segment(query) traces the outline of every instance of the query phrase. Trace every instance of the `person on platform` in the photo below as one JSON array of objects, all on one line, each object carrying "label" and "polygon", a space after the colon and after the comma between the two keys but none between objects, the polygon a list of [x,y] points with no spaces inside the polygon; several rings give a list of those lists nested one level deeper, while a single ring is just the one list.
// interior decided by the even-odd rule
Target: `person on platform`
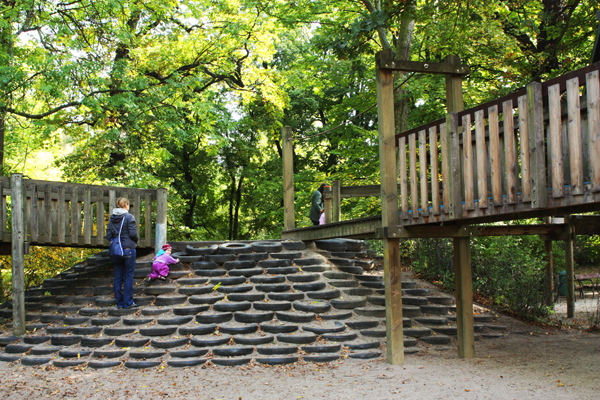
[{"label": "person on platform", "polygon": [[169,265],[178,263],[180,261],[172,256],[172,247],[168,244],[162,245],[162,253],[160,252],[158,253],[153,262],[152,268],[152,272],[148,276],[148,281],[152,281],[158,279],[165,280],[169,272]]},{"label": "person on platform", "polygon": [[320,225],[320,219],[321,215],[324,211],[324,190],[327,185],[326,183],[322,183],[318,189],[314,191],[311,197],[311,207],[309,215],[310,220],[312,221],[313,225]]}]

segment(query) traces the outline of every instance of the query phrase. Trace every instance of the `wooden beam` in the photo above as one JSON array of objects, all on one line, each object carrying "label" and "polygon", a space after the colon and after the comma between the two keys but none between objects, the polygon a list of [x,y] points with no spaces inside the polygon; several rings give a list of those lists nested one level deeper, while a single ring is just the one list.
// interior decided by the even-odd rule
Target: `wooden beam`
[{"label": "wooden beam", "polygon": [[338,180],[332,182],[332,222],[341,222],[341,182]]},{"label": "wooden beam", "polygon": [[444,72],[446,75],[446,89],[447,111],[448,113],[453,112],[462,112],[464,109],[464,104],[462,88],[462,76],[469,72],[461,73],[456,73],[456,71],[468,71],[468,66],[464,66],[460,64],[461,58],[455,55],[448,55],[442,64],[445,64],[448,71],[455,71],[453,72]]},{"label": "wooden beam", "polygon": [[[396,154],[393,73],[389,70],[377,70],[376,75],[377,80],[378,132],[379,140],[382,213],[381,226],[397,226],[399,222],[397,172],[396,165]],[[386,318],[387,362],[393,365],[400,365],[404,363],[403,327],[401,293],[401,271],[399,247],[399,241],[395,239],[384,239],[384,275],[386,299]]]},{"label": "wooden beam", "polygon": [[542,97],[542,84],[538,82],[531,82],[527,87],[527,97],[528,127],[529,141],[531,181],[532,201],[531,208],[544,208],[548,206],[547,198],[545,146],[544,123]]},{"label": "wooden beam", "polygon": [[13,334],[16,336],[21,336],[25,334],[26,325],[25,322],[25,294],[24,281],[25,277],[24,268],[24,246],[25,242],[23,214],[23,174],[13,174],[11,177],[11,187],[12,193],[11,197],[12,205],[12,274]]},{"label": "wooden beam", "polygon": [[474,338],[472,280],[470,242],[470,238],[454,238],[454,263],[456,282],[456,297],[457,333],[458,355],[461,358],[469,359],[474,357]]},{"label": "wooden beam", "polygon": [[381,195],[381,190],[380,185],[366,185],[362,186],[340,186],[340,194],[342,198],[361,197],[377,196],[377,197]]},{"label": "wooden beam", "polygon": [[155,235],[155,244],[154,246],[155,252],[158,252],[167,241],[167,190],[163,188],[157,190],[156,222]]},{"label": "wooden beam", "polygon": [[287,126],[282,128],[281,133],[283,172],[283,191],[284,213],[284,230],[295,229],[294,189],[293,158],[293,148],[292,131],[291,127]]},{"label": "wooden beam", "polygon": [[574,267],[573,236],[573,227],[570,215],[565,215],[565,222],[567,226],[567,237],[564,242],[565,246],[565,264],[567,287],[567,318],[574,318],[575,312],[575,304],[574,281]]},{"label": "wooden beam", "polygon": [[442,74],[465,75],[470,74],[470,69],[468,65],[454,64],[450,64],[446,62],[436,63],[410,61],[395,59],[394,53],[390,50],[385,50],[380,52],[376,56],[376,65],[378,70],[412,72],[421,73]]},{"label": "wooden beam", "polygon": [[333,195],[332,191],[331,186],[325,186],[324,189],[324,201],[325,223],[329,224],[333,221],[332,216],[332,203]]}]

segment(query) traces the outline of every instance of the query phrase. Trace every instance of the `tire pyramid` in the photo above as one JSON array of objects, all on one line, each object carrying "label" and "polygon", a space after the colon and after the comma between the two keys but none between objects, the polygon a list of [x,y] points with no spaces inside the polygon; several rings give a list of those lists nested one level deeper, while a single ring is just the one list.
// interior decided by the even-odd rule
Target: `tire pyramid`
[{"label": "tire pyramid", "polygon": [[[0,341],[0,361],[19,363],[26,366],[51,364],[57,367],[87,366],[91,368],[109,368],[122,365],[128,368],[146,368],[159,366],[188,367],[209,363],[222,366],[244,365],[251,362],[274,365],[295,363],[301,361],[323,363],[345,358],[368,359],[381,357],[386,336],[384,284],[381,276],[363,273],[373,267],[373,259],[367,259],[364,241],[346,239],[316,240],[317,251],[307,250],[304,242],[261,241],[250,243],[228,243],[203,247],[188,245],[183,252],[174,254],[181,262],[172,266],[166,281],[145,281],[151,269],[151,261],[137,261],[133,296],[139,308],[116,309],[113,295],[113,268],[105,250],[26,293],[26,334],[23,338],[11,336],[10,325],[12,310],[10,302],[0,306],[0,320],[5,322]],[[417,287],[417,281],[402,281],[405,354],[415,353],[429,346],[448,345],[456,334],[453,298],[446,295],[433,295],[430,289]],[[504,327],[492,324],[492,315],[475,315],[475,332],[480,337],[501,337]]]}]

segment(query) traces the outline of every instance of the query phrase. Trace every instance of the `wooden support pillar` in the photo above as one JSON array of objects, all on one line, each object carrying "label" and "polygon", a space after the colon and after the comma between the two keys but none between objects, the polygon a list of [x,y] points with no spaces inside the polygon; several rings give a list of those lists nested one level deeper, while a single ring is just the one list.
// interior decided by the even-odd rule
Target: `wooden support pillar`
[{"label": "wooden support pillar", "polygon": [[[462,75],[456,74],[446,74],[446,88],[447,110],[448,113],[453,112],[459,112],[464,110],[464,105],[462,87]],[[445,58],[444,62],[452,65],[456,65],[457,70],[460,72],[461,64],[461,58],[455,55],[450,55]]]},{"label": "wooden support pillar", "polygon": [[156,222],[155,237],[155,253],[157,253],[167,241],[167,190],[163,188],[157,190]]},{"label": "wooden support pillar", "polygon": [[574,266],[573,247],[574,237],[573,226],[570,215],[566,215],[565,219],[567,238],[564,242],[565,244],[565,267],[566,273],[567,295],[566,299],[567,303],[567,318],[574,318],[575,312],[575,302],[574,279]]},{"label": "wooden support pillar", "polygon": [[456,285],[456,297],[457,333],[458,355],[461,358],[465,358],[469,359],[474,357],[474,338],[472,280],[470,245],[470,238],[460,237],[454,239],[454,262]]},{"label": "wooden support pillar", "polygon": [[291,127],[287,126],[282,128],[281,133],[282,158],[283,168],[283,192],[284,214],[284,230],[290,230],[295,228],[294,192],[293,156],[293,146],[292,131]]},{"label": "wooden support pillar", "polygon": [[324,207],[325,219],[325,223],[328,224],[332,222],[332,203],[333,197],[332,190],[331,186],[325,186],[324,189]]},{"label": "wooden support pillar", "polygon": [[[377,80],[377,96],[381,191],[382,211],[382,227],[395,227],[399,224],[398,201],[398,188],[397,181],[394,104],[393,71],[378,69],[376,74]],[[402,311],[401,286],[401,270],[399,250],[399,239],[391,238],[384,238],[383,242],[384,250],[384,272],[386,307],[387,360],[389,364],[399,365],[404,363],[403,324]]]},{"label": "wooden support pillar", "polygon": [[[554,283],[554,268],[553,251],[553,247],[552,240],[544,239],[544,245],[546,264],[546,285],[545,289],[547,293],[546,303],[549,307],[552,303],[552,296],[554,288],[553,281]],[[545,217],[544,222],[549,225],[552,221],[552,217]]]},{"label": "wooden support pillar", "polygon": [[341,181],[333,181],[332,186],[332,222],[341,222]]},{"label": "wooden support pillar", "polygon": [[23,210],[23,174],[11,174],[11,181],[12,219],[12,280],[13,302],[13,334],[16,336],[21,336],[25,334],[26,325],[25,322],[25,298],[24,294],[25,290],[24,285],[25,276],[24,269],[24,254],[25,240]]}]

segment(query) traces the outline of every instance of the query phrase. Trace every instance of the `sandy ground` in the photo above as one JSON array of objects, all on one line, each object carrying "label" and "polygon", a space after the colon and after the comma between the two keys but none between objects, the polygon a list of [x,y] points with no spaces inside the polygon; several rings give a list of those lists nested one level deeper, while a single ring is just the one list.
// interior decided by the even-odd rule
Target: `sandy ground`
[{"label": "sandy ground", "polygon": [[501,323],[509,326],[510,332],[506,337],[476,341],[476,358],[468,360],[458,359],[455,346],[442,349],[430,348],[416,355],[406,356],[404,366],[391,366],[382,359],[370,361],[348,359],[335,363],[320,365],[309,363],[291,366],[269,367],[260,365],[239,367],[222,367],[208,366],[186,369],[162,368],[142,370],[131,370],[120,368],[108,370],[78,369],[57,369],[51,366],[41,367],[24,367],[4,363],[0,364],[0,399],[64,398],[119,399],[312,399],[400,399],[410,395],[417,399],[600,399],[600,335],[564,326],[561,331],[544,329],[501,316]]}]

